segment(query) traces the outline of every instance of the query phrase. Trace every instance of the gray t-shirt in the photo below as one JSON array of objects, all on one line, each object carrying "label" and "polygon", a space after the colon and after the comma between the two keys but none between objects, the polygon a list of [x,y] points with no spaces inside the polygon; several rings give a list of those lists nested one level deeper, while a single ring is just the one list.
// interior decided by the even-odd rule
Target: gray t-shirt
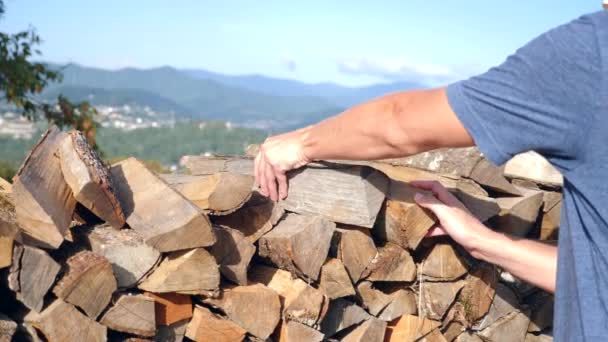
[{"label": "gray t-shirt", "polygon": [[501,165],[517,153],[533,150],[544,156],[564,174],[564,197],[559,237],[557,287],[555,299],[554,336],[556,341],[608,341],[608,69],[608,10],[584,16],[541,35],[517,51],[502,64],[481,75],[448,86],[447,92],[450,105],[472,136],[482,152],[495,164]]}]

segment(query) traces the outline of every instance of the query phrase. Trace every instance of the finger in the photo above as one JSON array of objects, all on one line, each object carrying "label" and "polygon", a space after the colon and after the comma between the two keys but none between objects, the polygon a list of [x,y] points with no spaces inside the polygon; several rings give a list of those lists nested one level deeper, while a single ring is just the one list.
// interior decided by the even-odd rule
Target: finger
[{"label": "finger", "polygon": [[272,166],[272,165],[267,162],[266,163],[265,173],[267,192],[272,201],[275,202],[278,200],[277,187],[277,183],[274,170]]},{"label": "finger", "polygon": [[260,180],[259,178],[260,184],[260,191],[262,195],[267,196],[268,196],[268,193],[267,180],[265,176],[266,172],[267,164],[265,157],[261,154],[260,161],[260,165],[259,172]]},{"label": "finger", "polygon": [[436,181],[418,180],[420,181],[413,181],[409,183],[411,186],[422,189],[432,191],[436,196],[439,200],[447,204],[454,205],[459,205],[460,201],[443,186],[440,182]]},{"label": "finger", "polygon": [[443,236],[448,235],[448,234],[443,227],[439,226],[435,226],[428,231],[425,236],[426,237]]},{"label": "finger", "polygon": [[287,197],[288,189],[288,185],[287,178],[285,172],[277,168],[275,168],[275,176],[278,183],[278,187],[279,199],[284,199]]},{"label": "finger", "polygon": [[428,195],[424,195],[417,192],[414,197],[417,204],[432,211],[440,220],[448,213],[447,210],[449,207],[434,196]]}]

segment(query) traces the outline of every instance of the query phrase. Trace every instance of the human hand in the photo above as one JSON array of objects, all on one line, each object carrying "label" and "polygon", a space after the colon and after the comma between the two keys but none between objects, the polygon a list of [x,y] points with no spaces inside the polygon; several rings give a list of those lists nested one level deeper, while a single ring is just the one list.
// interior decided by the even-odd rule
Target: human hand
[{"label": "human hand", "polygon": [[303,166],[312,161],[304,154],[304,139],[307,133],[307,128],[302,129],[275,136],[269,138],[260,146],[260,150],[255,159],[254,174],[261,193],[265,196],[270,197],[272,201],[277,201],[286,197],[288,188],[286,172]]}]

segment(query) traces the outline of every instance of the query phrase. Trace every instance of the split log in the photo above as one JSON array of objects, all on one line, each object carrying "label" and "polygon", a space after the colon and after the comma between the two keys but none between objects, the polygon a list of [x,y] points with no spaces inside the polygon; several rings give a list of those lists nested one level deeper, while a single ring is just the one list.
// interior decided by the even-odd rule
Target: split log
[{"label": "split log", "polygon": [[132,229],[127,229],[117,230],[108,225],[102,225],[86,230],[82,230],[86,240],[94,253],[101,255],[108,259],[112,265],[113,272],[117,280],[118,287],[125,288],[132,287],[160,261],[160,252],[146,244],[140,234]]},{"label": "split log", "polygon": [[59,299],[57,299],[40,313],[32,311],[25,316],[24,322],[34,327],[43,334],[46,341],[51,342],[76,341],[106,342],[107,328],[91,319],[78,311],[75,307]]},{"label": "split log", "polygon": [[454,340],[466,330],[469,324],[466,318],[466,309],[463,303],[456,301],[450,308],[443,318],[442,323],[442,332],[445,338],[450,341]]},{"label": "split log", "polygon": [[31,243],[40,247],[55,249],[61,245],[71,222],[76,202],[70,188],[66,182],[61,171],[60,161],[57,155],[59,145],[65,136],[56,126],[51,126],[26,158],[14,179],[12,194],[15,204],[17,220],[23,232],[31,239]]},{"label": "split log", "polygon": [[123,294],[118,298],[116,302],[100,319],[100,323],[114,330],[144,336],[154,336],[156,331],[154,301],[152,298],[139,294],[140,295]]},{"label": "split log", "polygon": [[115,192],[115,187],[109,173],[108,167],[102,162],[98,154],[91,148],[83,134],[75,129],[67,133],[65,137],[60,143],[59,148],[60,166],[65,180],[71,189],[76,200],[100,218],[116,228],[121,228],[125,223],[125,219],[123,211]]},{"label": "split log", "polygon": [[552,342],[554,341],[553,336],[552,336],[548,334],[535,335],[535,334],[528,333],[525,338],[524,342]]},{"label": "split log", "polygon": [[524,340],[527,333],[527,329],[530,319],[526,313],[517,311],[518,312],[513,312],[503,317],[490,326],[479,332],[478,334],[482,339],[490,341],[518,342]]},{"label": "split log", "polygon": [[508,197],[498,198],[497,202],[501,210],[500,214],[496,219],[495,225],[498,230],[507,234],[521,237],[525,237],[533,228],[537,220],[543,201],[543,192],[520,188],[524,196],[518,197]]},{"label": "split log", "polygon": [[105,308],[110,302],[113,292],[117,290],[117,283],[112,271],[112,267],[108,260],[101,256],[89,251],[83,251],[71,257],[67,261],[67,270],[61,279],[54,287],[53,292],[56,296],[69,303],[81,308],[90,318],[95,319]]},{"label": "split log", "polygon": [[426,257],[421,263],[421,273],[425,278],[426,280],[439,281],[454,280],[464,275],[467,271],[467,267],[463,260],[452,245],[452,244],[445,242],[440,242],[435,244]]},{"label": "split log", "polygon": [[417,314],[417,303],[415,294],[411,291],[403,289],[399,289],[389,294],[390,298],[390,303],[382,311],[378,317],[381,320],[389,322],[394,320],[404,315],[413,314]]},{"label": "split log", "polygon": [[253,244],[265,234],[271,230],[278,222],[284,214],[284,210],[281,205],[276,204],[266,197],[255,191],[250,200],[235,212],[225,216],[219,216],[213,217],[214,223],[241,231]]},{"label": "split log", "polygon": [[164,180],[185,197],[202,209],[211,214],[220,215],[231,213],[239,208],[250,198],[254,182],[253,176],[242,175],[233,173],[223,172],[211,175],[201,176],[197,176],[178,174],[172,174],[160,175]]},{"label": "split log", "polygon": [[321,290],[332,300],[343,297],[355,295],[355,291],[348,274],[342,262],[338,259],[330,257],[321,269],[319,288]]},{"label": "split log", "polygon": [[220,278],[219,268],[213,256],[208,253],[204,248],[197,248],[191,250],[181,251],[170,253],[150,275],[137,286],[144,291],[159,293],[175,292],[185,294],[207,294],[217,290],[219,286]]},{"label": "split log", "polygon": [[420,294],[421,310],[420,315],[435,320],[441,320],[449,308],[455,300],[457,295],[464,285],[464,281],[451,282],[424,282],[420,284]]},{"label": "split log", "polygon": [[0,269],[10,266],[12,262],[13,244],[13,238],[4,236],[0,236]]},{"label": "split log", "polygon": [[445,148],[424,152],[414,155],[408,157],[388,159],[382,160],[382,162],[394,165],[411,167],[457,177],[468,177],[482,157],[479,151],[476,147],[470,147],[468,148]]},{"label": "split log", "polygon": [[253,335],[261,339],[267,339],[275,329],[279,322],[281,314],[281,306],[279,297],[277,293],[269,288],[260,284],[246,286],[238,286],[224,289],[220,298],[206,298],[204,302],[219,308],[233,321]]},{"label": "split log", "polygon": [[[561,212],[562,204],[561,194],[557,193],[551,193],[554,195],[545,195],[545,203],[543,209],[543,214],[540,232],[540,240],[556,240],[558,239],[561,216]],[[547,192],[544,194],[548,194]]]},{"label": "split log", "polygon": [[417,205],[414,200],[415,193],[420,191],[411,187],[405,183],[395,181],[391,181],[390,188],[386,203],[378,223],[373,231],[380,239],[394,243],[404,248],[415,250],[430,228],[436,223],[436,219],[431,212]]},{"label": "split log", "polygon": [[363,228],[351,227],[346,228],[337,228],[334,237],[334,243],[336,247],[336,255],[343,263],[353,283],[357,283],[364,274],[365,270],[377,254],[377,250],[368,230]]},{"label": "split log", "polygon": [[553,296],[543,291],[539,291],[526,301],[531,309],[530,322],[528,328],[528,332],[540,333],[545,329],[551,327],[553,322],[554,302]]},{"label": "split log", "polygon": [[0,342],[11,342],[16,331],[18,325],[8,317],[0,313]]},{"label": "split log", "polygon": [[395,322],[390,324],[386,332],[385,342],[419,341],[440,342],[447,342],[439,330],[440,326],[440,323],[426,318],[412,315],[404,315]]},{"label": "split log", "polygon": [[456,342],[483,342],[483,340],[476,334],[472,332],[468,331],[467,331],[465,332],[464,332],[455,339]]},{"label": "split log", "polygon": [[317,280],[322,266],[327,257],[335,227],[334,223],[320,217],[313,217],[305,215],[289,214],[271,231],[262,237],[259,241],[259,255],[269,260],[275,265],[307,279]]},{"label": "split log", "polygon": [[467,183],[459,183],[457,189],[453,193],[465,206],[473,216],[475,216],[479,221],[484,222],[499,214],[500,208],[495,199],[487,196],[487,194],[480,194],[476,191],[473,192],[468,190],[468,186],[463,185]]},{"label": "split log", "polygon": [[328,337],[333,335],[341,331],[364,321],[371,317],[366,311],[357,305],[344,299],[338,299],[331,302],[326,316],[321,325],[321,331]]},{"label": "split log", "polygon": [[388,306],[392,299],[390,296],[375,288],[374,288],[372,283],[368,281],[361,281],[357,286],[357,293],[362,305],[371,315],[378,316],[383,309]]},{"label": "split log", "polygon": [[324,341],[325,335],[319,331],[312,328],[306,325],[293,321],[283,321],[279,330],[278,336],[275,340],[278,342],[320,342]]},{"label": "split log", "polygon": [[13,253],[13,259],[8,278],[9,286],[16,294],[16,298],[20,301],[27,307],[38,312],[42,310],[44,302],[44,297],[54,283],[56,277],[60,270],[60,265],[51,258],[45,251],[29,246],[15,245]]},{"label": "split log", "polygon": [[474,167],[469,177],[478,183],[492,190],[500,192],[505,194],[518,196],[522,193],[504,177],[502,168],[496,166],[486,159],[482,158]]},{"label": "split log", "polygon": [[366,268],[361,278],[371,281],[389,281],[410,282],[415,280],[416,276],[416,266],[411,256],[406,250],[395,244],[387,243],[386,245],[379,248],[376,256],[369,264]]},{"label": "split log", "polygon": [[6,180],[4,178],[0,177],[0,196],[10,196],[10,194],[12,191],[12,184]]},{"label": "split log", "polygon": [[[500,282],[496,288],[494,299],[488,312],[479,323],[472,327],[477,330],[483,330],[492,325],[508,314],[521,310],[516,294],[508,287]],[[528,326],[523,330],[527,330]]]},{"label": "split log", "polygon": [[239,285],[247,285],[247,271],[251,260],[256,251],[256,246],[238,230],[222,226],[214,226],[214,230],[217,241],[210,249],[210,253],[214,256],[216,261],[219,265],[221,274],[229,280]]},{"label": "split log", "polygon": [[198,207],[171,188],[155,174],[146,168],[144,164],[133,158],[129,158],[112,166],[111,172],[116,184],[119,198],[126,216],[129,226],[140,233],[148,244],[161,252],[166,252],[191,248],[209,246],[216,242],[209,220]]},{"label": "split log", "polygon": [[487,263],[480,263],[469,273],[465,279],[465,284],[457,300],[465,306],[466,318],[469,324],[473,324],[486,315],[490,308],[494,299],[496,286],[497,286],[499,276],[495,266]]},{"label": "split log", "polygon": [[302,214],[320,215],[330,221],[370,228],[373,227],[377,215],[384,200],[386,191],[388,187],[388,179],[384,174],[368,167],[341,165],[334,164],[330,166],[321,165],[317,166],[309,166],[288,173],[290,187],[288,196],[282,203],[285,209]]},{"label": "split log", "polygon": [[345,336],[341,341],[344,342],[383,342],[386,330],[387,323],[374,317],[369,318],[369,319],[358,326],[352,331]]},{"label": "split log", "polygon": [[254,166],[254,162],[253,158],[247,158],[223,156],[203,156],[189,155],[187,156],[183,156],[180,162],[192,175],[211,175],[220,172],[228,172],[245,175],[253,176]]},{"label": "split log", "polygon": [[177,322],[167,326],[158,326],[155,339],[156,342],[182,342],[186,333],[186,330],[190,320],[184,320]]},{"label": "split log", "polygon": [[550,186],[554,186],[561,187],[563,184],[563,178],[560,172],[543,157],[539,154],[531,151],[522,154],[518,154],[506,163],[504,172],[505,176],[512,178],[517,178],[529,180],[538,183]]},{"label": "split log", "polygon": [[194,314],[192,320],[188,323],[186,331],[186,337],[197,342],[205,342],[209,341],[220,342],[239,342],[244,341],[247,331],[235,323],[231,321],[214,314],[205,307],[197,305],[194,310]]},{"label": "split log", "polygon": [[154,300],[155,316],[157,326],[167,326],[183,320],[191,318],[193,314],[192,301],[190,296],[173,293],[156,294],[148,292],[144,294]]}]

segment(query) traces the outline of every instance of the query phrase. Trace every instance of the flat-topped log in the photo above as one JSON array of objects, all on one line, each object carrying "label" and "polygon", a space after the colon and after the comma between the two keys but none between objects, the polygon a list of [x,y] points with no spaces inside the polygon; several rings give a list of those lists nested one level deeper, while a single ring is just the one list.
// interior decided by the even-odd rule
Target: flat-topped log
[{"label": "flat-topped log", "polygon": [[494,198],[488,196],[487,193],[483,194],[478,192],[477,189],[471,189],[470,185],[464,182],[458,182],[456,190],[451,192],[462,202],[472,215],[476,217],[479,221],[484,222],[499,214],[500,208],[498,204]]},{"label": "flat-topped log", "polygon": [[54,249],[58,248],[64,240],[64,236],[69,228],[76,203],[72,191],[66,182],[61,170],[58,149],[66,135],[55,126],[51,126],[34,147],[26,158],[14,179],[12,195],[15,205],[17,221],[21,228],[23,233],[29,237],[30,243],[40,247]]},{"label": "flat-topped log", "polygon": [[117,299],[115,304],[109,308],[100,319],[100,323],[114,330],[144,336],[154,336],[156,331],[156,325],[154,304],[154,300],[147,296],[140,294],[136,295],[128,294],[123,294]]},{"label": "flat-topped log", "polygon": [[330,164],[329,166],[324,165],[310,166],[293,171],[288,174],[289,180],[289,195],[282,203],[285,209],[302,214],[319,215],[331,221],[336,222],[370,228],[373,227],[377,215],[384,200],[388,185],[388,178],[382,173],[368,167],[347,165]]},{"label": "flat-topped log", "polygon": [[321,331],[328,337],[332,336],[337,333],[372,317],[362,308],[354,303],[341,298],[331,302],[326,317],[321,323]]},{"label": "flat-topped log", "polygon": [[543,203],[543,199],[544,195],[542,191],[537,191],[520,188],[523,196],[517,197],[508,197],[498,198],[497,201],[501,211],[495,222],[496,229],[507,234],[525,238],[532,229],[536,222]]},{"label": "flat-topped log", "polygon": [[369,264],[364,271],[362,278],[371,281],[387,281],[410,282],[414,280],[416,276],[416,266],[410,254],[403,248],[395,244],[388,243],[378,249],[378,253],[374,259]]},{"label": "flat-topped log", "polygon": [[513,195],[517,196],[522,193],[504,177],[502,168],[496,166],[483,157],[473,168],[469,177],[486,188],[509,195]]},{"label": "flat-topped log", "polygon": [[211,175],[220,172],[229,172],[244,175],[253,176],[254,166],[254,162],[253,158],[246,158],[234,156],[206,156],[188,155],[181,158],[180,163],[188,170],[191,175]]},{"label": "flat-topped log", "polygon": [[96,151],[91,148],[82,132],[71,129],[59,145],[59,153],[61,170],[65,180],[71,189],[76,200],[100,218],[116,228],[121,228],[125,223],[124,213],[115,192],[115,187],[108,168],[101,160]]},{"label": "flat-topped log", "polygon": [[185,336],[197,342],[205,342],[209,341],[220,342],[239,342],[244,341],[247,331],[235,323],[227,319],[221,317],[213,313],[205,307],[197,305],[194,310],[192,320],[188,323]]},{"label": "flat-topped log", "polygon": [[468,177],[482,157],[479,151],[476,147],[469,147],[467,148],[443,148],[420,153],[408,157],[387,159],[381,161],[392,165],[405,166],[430,171],[441,174],[459,177]]},{"label": "flat-topped log", "polygon": [[385,321],[390,322],[404,315],[411,314],[416,314],[418,305],[415,294],[411,291],[403,289],[398,289],[394,291],[389,293],[390,300],[389,304],[383,309],[378,318]]},{"label": "flat-topped log", "polygon": [[372,317],[362,323],[344,337],[341,341],[344,342],[383,342],[386,330],[387,323],[374,317]]},{"label": "flat-topped log", "polygon": [[421,310],[420,315],[435,320],[441,320],[449,308],[455,300],[457,295],[465,284],[461,279],[460,281],[450,282],[422,282],[420,285],[420,294]]},{"label": "flat-topped log", "polygon": [[439,242],[434,245],[424,260],[421,264],[421,273],[427,280],[436,281],[442,281],[453,280],[462,277],[467,271],[467,267],[461,257],[457,252],[452,244],[445,242]]},{"label": "flat-topped log", "polygon": [[340,259],[330,258],[326,262],[321,269],[319,284],[319,289],[322,291],[332,300],[343,297],[355,295],[355,290],[345,267]]},{"label": "flat-topped log", "polygon": [[210,246],[216,241],[209,221],[205,214],[195,205],[169,186],[156,175],[145,167],[144,164],[133,158],[129,158],[112,166],[111,173],[116,185],[119,198],[129,226],[140,233],[148,244],[161,252],[166,252],[191,248]]},{"label": "flat-topped log", "polygon": [[239,285],[247,285],[247,271],[251,260],[256,251],[255,245],[238,230],[223,226],[214,226],[214,232],[218,241],[210,248],[210,252],[215,258],[220,267],[220,271],[223,276],[229,280]]},{"label": "flat-topped log", "polygon": [[145,295],[153,299],[155,303],[155,317],[157,326],[166,326],[171,325],[177,322],[191,318],[193,314],[192,300],[190,296],[174,293],[169,293],[157,294],[146,292]]},{"label": "flat-topped log", "polygon": [[354,227],[345,227],[336,229],[333,242],[335,246],[337,258],[341,260],[347,271],[353,283],[357,283],[365,275],[365,270],[376,256],[378,252],[374,243],[367,229]]},{"label": "flat-topped log", "polygon": [[512,178],[516,178],[528,180],[545,185],[557,187],[561,187],[563,184],[563,177],[560,172],[543,157],[535,152],[531,151],[526,153],[518,154],[506,163],[504,171],[505,176]]},{"label": "flat-topped log", "polygon": [[371,315],[378,316],[380,312],[388,306],[392,300],[390,296],[375,288],[371,282],[367,281],[361,281],[357,286],[357,292],[359,300],[361,301],[362,307],[366,309]]}]

